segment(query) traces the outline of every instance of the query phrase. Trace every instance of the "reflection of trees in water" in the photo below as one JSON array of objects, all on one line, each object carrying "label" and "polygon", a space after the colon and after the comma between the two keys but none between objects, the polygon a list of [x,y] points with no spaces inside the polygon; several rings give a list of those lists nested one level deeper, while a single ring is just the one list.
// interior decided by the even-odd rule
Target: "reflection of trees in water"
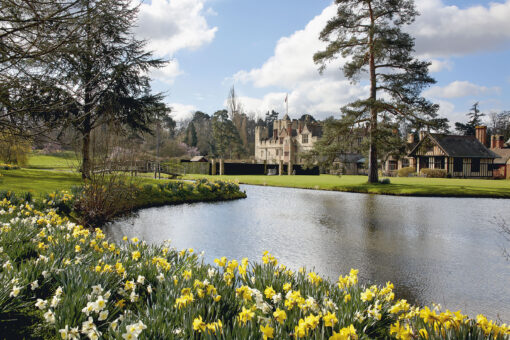
[{"label": "reflection of trees in water", "polygon": [[407,218],[397,211],[391,211],[387,204],[381,203],[381,196],[371,195],[365,195],[360,206],[360,227],[363,231],[362,238],[362,249],[360,253],[364,258],[359,261],[365,263],[365,272],[360,272],[360,279],[367,284],[379,284],[384,285],[388,280],[395,285],[396,298],[403,298],[410,302],[419,304],[424,302],[423,294],[428,286],[423,284],[427,275],[422,275],[422,279],[410,275],[415,272],[418,264],[413,261],[416,255],[413,248],[408,245],[409,238],[402,231],[394,225],[386,225],[384,223],[401,222]]}]

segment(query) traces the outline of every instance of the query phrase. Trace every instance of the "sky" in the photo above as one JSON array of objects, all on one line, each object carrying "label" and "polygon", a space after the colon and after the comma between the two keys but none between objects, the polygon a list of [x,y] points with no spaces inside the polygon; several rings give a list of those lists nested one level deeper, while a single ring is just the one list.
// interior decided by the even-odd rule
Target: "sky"
[{"label": "sky", "polygon": [[[285,96],[289,95],[289,115],[295,119],[306,113],[321,119],[331,116],[339,117],[342,106],[355,99],[367,97],[368,89],[366,83],[353,84],[342,75],[342,58],[330,63],[322,76],[312,59],[313,54],[326,46],[318,38],[319,33],[336,11],[332,0],[146,0],[141,3],[135,35],[148,41],[147,47],[157,56],[170,61],[165,68],[151,72],[153,90],[164,93],[166,103],[172,107],[172,115],[177,120],[188,119],[196,109],[211,114],[225,107],[229,89],[234,85],[246,113],[262,117],[269,109],[285,114]],[[405,28],[415,39],[415,54],[417,58],[431,62],[430,73],[438,82],[421,93],[427,98],[440,106],[440,116],[449,118],[451,122],[466,121],[466,114],[476,101],[484,114],[510,109],[510,0],[414,0],[420,15],[413,24]]]}]

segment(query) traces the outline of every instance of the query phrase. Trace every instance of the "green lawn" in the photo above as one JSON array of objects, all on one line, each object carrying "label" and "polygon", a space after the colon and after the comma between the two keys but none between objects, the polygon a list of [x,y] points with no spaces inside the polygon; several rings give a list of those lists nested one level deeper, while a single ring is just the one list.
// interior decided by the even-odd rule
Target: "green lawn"
[{"label": "green lawn", "polygon": [[216,178],[226,180],[236,180],[243,184],[248,184],[274,186],[329,190],[367,193],[399,195],[426,196],[456,196],[510,198],[510,181],[504,180],[462,179],[434,179],[417,177],[395,178],[391,178],[391,184],[367,184],[367,176],[342,176],[340,177],[331,175],[309,176],[265,176],[261,175],[245,176],[219,176],[187,175],[184,179],[207,178]]},{"label": "green lawn", "polygon": [[[74,185],[80,185],[82,182],[80,173],[68,171],[53,171],[34,169],[22,169],[18,170],[0,170],[1,177],[0,178],[0,191],[4,190],[8,190],[19,193],[30,192],[36,196],[38,196],[58,190],[68,190]],[[161,183],[164,179],[158,180],[150,178],[140,178],[140,184],[150,184]]]},{"label": "green lawn", "polygon": [[19,170],[4,170],[0,171],[1,176],[0,179],[0,190],[8,190],[20,193],[23,192],[30,192],[37,196],[58,190],[67,190],[72,186],[81,184],[81,176],[77,173],[66,171],[52,171],[28,169],[21,169]]},{"label": "green lawn", "polygon": [[28,163],[27,167],[34,169],[76,169],[78,165],[78,160],[74,153],[70,152],[64,152],[59,154],[51,155],[46,155],[34,153],[29,156]]}]

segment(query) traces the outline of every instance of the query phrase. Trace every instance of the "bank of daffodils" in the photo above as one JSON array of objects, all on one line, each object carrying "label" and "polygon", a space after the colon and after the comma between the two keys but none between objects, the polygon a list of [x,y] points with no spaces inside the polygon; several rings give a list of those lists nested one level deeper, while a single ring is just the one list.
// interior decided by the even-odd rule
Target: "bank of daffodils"
[{"label": "bank of daffodils", "polygon": [[0,327],[9,322],[19,325],[32,320],[26,327],[34,327],[33,317],[24,319],[24,315],[35,315],[38,332],[60,339],[268,339],[375,339],[386,338],[411,339],[509,339],[510,328],[493,322],[480,315],[473,320],[458,312],[416,307],[403,300],[395,300],[392,284],[366,287],[358,283],[357,269],[331,283],[317,274],[303,269],[294,272],[278,262],[270,253],[264,253],[261,262],[220,258],[212,265],[203,264],[201,256],[191,249],[175,250],[165,243],[160,246],[150,246],[135,238],[125,240],[120,244],[110,243],[100,229],[92,231],[70,222],[49,206],[37,209],[29,203],[12,204],[5,198],[0,204]]}]

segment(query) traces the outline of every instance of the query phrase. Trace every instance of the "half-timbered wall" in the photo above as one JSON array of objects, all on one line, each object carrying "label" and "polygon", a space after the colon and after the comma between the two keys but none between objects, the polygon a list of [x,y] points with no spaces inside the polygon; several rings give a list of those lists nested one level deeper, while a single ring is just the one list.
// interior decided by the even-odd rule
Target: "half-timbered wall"
[{"label": "half-timbered wall", "polygon": [[473,158],[463,158],[462,171],[454,171],[454,158],[450,157],[448,162],[449,164],[448,169],[448,173],[453,177],[492,177],[493,173],[491,165],[493,163],[493,159],[483,159],[485,158],[480,159],[480,164],[479,171],[476,172],[472,171],[472,164]]}]

